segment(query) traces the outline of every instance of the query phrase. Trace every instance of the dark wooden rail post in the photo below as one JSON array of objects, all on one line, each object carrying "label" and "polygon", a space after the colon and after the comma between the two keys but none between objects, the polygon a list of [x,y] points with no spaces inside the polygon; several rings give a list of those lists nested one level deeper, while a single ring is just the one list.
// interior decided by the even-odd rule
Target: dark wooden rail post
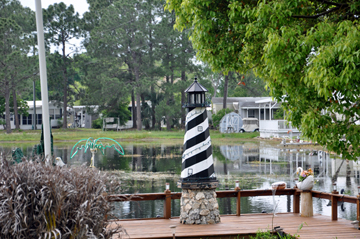
[{"label": "dark wooden rail post", "polygon": [[357,197],[357,219],[359,222],[359,227],[360,225],[360,194],[358,194]]},{"label": "dark wooden rail post", "polygon": [[[235,191],[237,191],[237,201],[236,212],[236,216],[240,216],[241,212],[241,191],[240,191],[241,189],[237,186],[236,188],[235,186]],[[238,181],[237,182],[238,184]]]},{"label": "dark wooden rail post", "polygon": [[[337,220],[338,218],[338,207],[337,203],[338,201],[338,197],[334,195],[331,195],[331,208],[332,206],[331,215],[331,219],[333,220]],[[337,192],[335,188],[332,192],[332,194],[339,194],[338,191]],[[334,185],[336,185],[335,183]]]},{"label": "dark wooden rail post", "polygon": [[[164,192],[165,194],[164,211],[164,218],[167,219],[171,218],[171,191],[168,189],[167,188]],[[168,188],[168,184],[167,182],[167,186]]]},{"label": "dark wooden rail post", "polygon": [[[293,199],[293,213],[300,213],[300,194],[297,190],[294,192]],[[296,187],[295,189],[297,189]]]}]

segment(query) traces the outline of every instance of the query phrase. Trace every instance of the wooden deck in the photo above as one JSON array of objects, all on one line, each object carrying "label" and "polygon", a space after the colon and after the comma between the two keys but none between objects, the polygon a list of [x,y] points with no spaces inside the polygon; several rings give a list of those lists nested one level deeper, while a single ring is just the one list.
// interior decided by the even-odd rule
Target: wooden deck
[{"label": "wooden deck", "polygon": [[[122,220],[117,222],[127,231],[128,235],[121,238],[141,239],[146,238],[173,239],[170,225],[176,225],[176,238],[192,238],[190,239],[200,238],[204,239],[209,238],[247,238],[246,235],[253,234],[260,230],[267,230],[271,228],[273,214],[242,214],[241,216],[229,215],[221,215],[221,223],[213,225],[184,225],[179,223],[179,218],[164,219]],[[312,217],[302,217],[297,213],[278,213],[274,218],[274,226],[280,226],[284,232],[293,235],[298,235],[302,238],[322,238],[360,238],[360,230],[356,230],[351,224],[351,220],[339,219],[335,221],[331,220],[331,217],[320,215],[315,215]],[[302,229],[298,230],[299,226],[304,223]],[[114,224],[110,226],[115,226],[115,222]]]}]

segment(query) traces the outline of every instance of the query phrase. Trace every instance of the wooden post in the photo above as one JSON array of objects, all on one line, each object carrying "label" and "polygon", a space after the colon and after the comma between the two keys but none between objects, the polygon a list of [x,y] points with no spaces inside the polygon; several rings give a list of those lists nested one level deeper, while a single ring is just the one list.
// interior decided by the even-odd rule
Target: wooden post
[{"label": "wooden post", "polygon": [[313,216],[313,207],[312,192],[310,191],[301,191],[301,199],[300,197],[301,203],[301,216],[304,217],[309,217]]},{"label": "wooden post", "polygon": [[171,191],[168,189],[164,191],[165,195],[164,210],[164,218],[167,219],[171,218]]},{"label": "wooden post", "polygon": [[300,213],[300,193],[296,190],[293,196],[293,213]]},{"label": "wooden post", "polygon": [[[337,220],[338,218],[338,207],[337,203],[338,201],[338,197],[333,195],[331,197],[331,216],[332,220]],[[331,193],[334,194],[340,194],[335,190]]]},{"label": "wooden post", "polygon": [[357,219],[359,223],[359,229],[360,227],[360,193],[357,197]]},{"label": "wooden post", "polygon": [[235,191],[237,191],[237,199],[236,212],[236,216],[240,216],[241,212],[241,191],[239,190],[241,190],[238,186],[237,188],[236,186]]}]

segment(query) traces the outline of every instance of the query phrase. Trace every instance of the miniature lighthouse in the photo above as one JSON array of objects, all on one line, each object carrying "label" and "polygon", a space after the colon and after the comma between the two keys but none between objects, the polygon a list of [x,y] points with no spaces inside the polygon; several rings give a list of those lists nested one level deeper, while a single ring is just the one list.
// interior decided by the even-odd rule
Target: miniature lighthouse
[{"label": "miniature lighthouse", "polygon": [[186,118],[186,130],[184,138],[182,161],[182,169],[180,181],[178,183],[178,187],[182,189],[181,205],[180,222],[184,224],[212,224],[220,222],[220,218],[215,190],[218,185],[218,182],[215,176],[212,153],[211,139],[210,139],[208,119],[206,109],[209,104],[205,102],[205,93],[207,89],[197,82],[196,77],[195,80],[185,91],[188,95],[188,102],[183,106],[189,109]]}]

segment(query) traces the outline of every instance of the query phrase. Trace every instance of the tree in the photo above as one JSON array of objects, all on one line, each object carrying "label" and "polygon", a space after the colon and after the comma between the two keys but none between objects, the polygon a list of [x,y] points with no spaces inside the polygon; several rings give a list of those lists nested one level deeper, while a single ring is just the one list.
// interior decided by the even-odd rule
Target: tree
[{"label": "tree", "polygon": [[[185,31],[180,33],[174,29],[175,19],[175,13],[162,10],[159,14],[160,20],[155,32],[158,40],[158,55],[160,53],[161,67],[165,76],[165,82],[161,85],[161,89],[164,94],[164,99],[167,104],[160,104],[157,110],[161,110],[165,113],[164,115],[166,120],[167,130],[170,130],[179,119],[178,115],[181,115],[181,127],[185,128],[185,109],[180,106],[185,103],[186,99],[184,91],[188,86],[189,84],[187,80],[189,77],[185,75],[198,70],[193,61],[195,53],[188,38],[188,35]],[[175,106],[179,103],[175,100],[179,92],[180,96],[181,105]],[[158,109],[161,107],[166,107],[163,109]]]},{"label": "tree", "polygon": [[218,93],[218,89],[220,85],[223,80],[223,74],[219,73],[212,72],[212,71],[207,65],[204,69],[205,72],[211,83],[211,85],[214,90],[212,97],[216,97],[217,93]]},{"label": "tree", "polygon": [[128,102],[130,95],[129,91],[132,89],[128,86],[132,81],[132,76],[128,72],[125,66],[119,67],[119,59],[108,57],[104,57],[94,54],[92,58],[88,53],[83,53],[83,54],[75,56],[74,61],[76,64],[76,68],[79,68],[82,85],[84,89],[77,89],[79,95],[80,103],[84,105],[99,105],[98,112],[105,112],[108,117],[120,117],[121,123],[125,123],[128,119],[127,114],[128,110],[127,107],[128,105],[123,102]]},{"label": "tree", "polygon": [[252,68],[256,74],[265,80],[272,96],[279,101],[284,101],[283,105],[287,113],[287,117],[296,127],[300,127],[303,135],[312,139],[348,159],[356,159],[360,154],[360,147],[359,127],[354,123],[359,119],[360,113],[359,98],[360,60],[360,35],[359,16],[360,2],[351,0],[344,1],[308,0],[283,1],[279,0],[269,1],[196,1],[168,0],[167,9],[176,11],[177,19],[176,25],[177,29],[191,28],[191,38],[194,48],[198,51],[197,56],[212,66],[214,70],[234,71],[242,73]]},{"label": "tree", "polygon": [[214,127],[217,128],[219,127],[221,119],[227,114],[233,112],[233,111],[227,108],[222,108],[224,109],[219,110],[217,113],[212,116],[213,124]]},{"label": "tree", "polygon": [[31,33],[33,29],[34,25],[32,25],[34,16],[32,11],[28,8],[23,8],[18,1],[10,1],[4,0],[0,2],[0,84],[0,94],[5,98],[6,132],[11,134],[10,117],[10,95],[16,88],[20,88],[21,82],[31,77],[34,73],[35,65],[27,55],[29,53],[34,42]]},{"label": "tree", "polygon": [[[101,17],[97,25],[90,33],[90,38],[88,48],[91,48],[91,54],[96,54],[104,58],[112,58],[118,61],[117,66],[121,66],[125,64],[131,76],[132,81],[129,85],[135,90],[136,104],[137,129],[142,130],[141,107],[140,103],[141,95],[145,88],[149,88],[150,84],[146,80],[145,74],[147,67],[145,58],[148,46],[144,31],[148,22],[145,16],[147,3],[142,1],[132,1],[118,0],[109,5],[101,6],[101,9],[97,9]],[[118,22],[122,22],[120,27]],[[98,5],[94,5],[95,9]]]},{"label": "tree", "polygon": [[251,70],[244,74],[236,74],[237,76],[234,82],[233,80],[230,84],[229,91],[229,97],[265,97],[269,96],[269,92],[265,87],[265,81],[259,77],[256,77],[254,73]]},{"label": "tree", "polygon": [[[59,60],[55,57],[53,58],[56,65],[60,67],[62,76],[62,82],[61,86],[62,90],[63,112],[63,128],[67,128],[67,109],[69,97],[69,85],[71,84],[71,80],[69,80],[69,70],[71,67],[72,58],[71,60],[70,55],[72,53],[66,53],[66,47],[71,39],[79,37],[81,32],[81,23],[78,12],[76,14],[74,8],[71,4],[68,8],[63,2],[50,5],[47,9],[43,11],[44,20],[45,36],[48,44],[53,44],[61,47],[61,59]],[[51,77],[48,78],[51,80]]]}]

